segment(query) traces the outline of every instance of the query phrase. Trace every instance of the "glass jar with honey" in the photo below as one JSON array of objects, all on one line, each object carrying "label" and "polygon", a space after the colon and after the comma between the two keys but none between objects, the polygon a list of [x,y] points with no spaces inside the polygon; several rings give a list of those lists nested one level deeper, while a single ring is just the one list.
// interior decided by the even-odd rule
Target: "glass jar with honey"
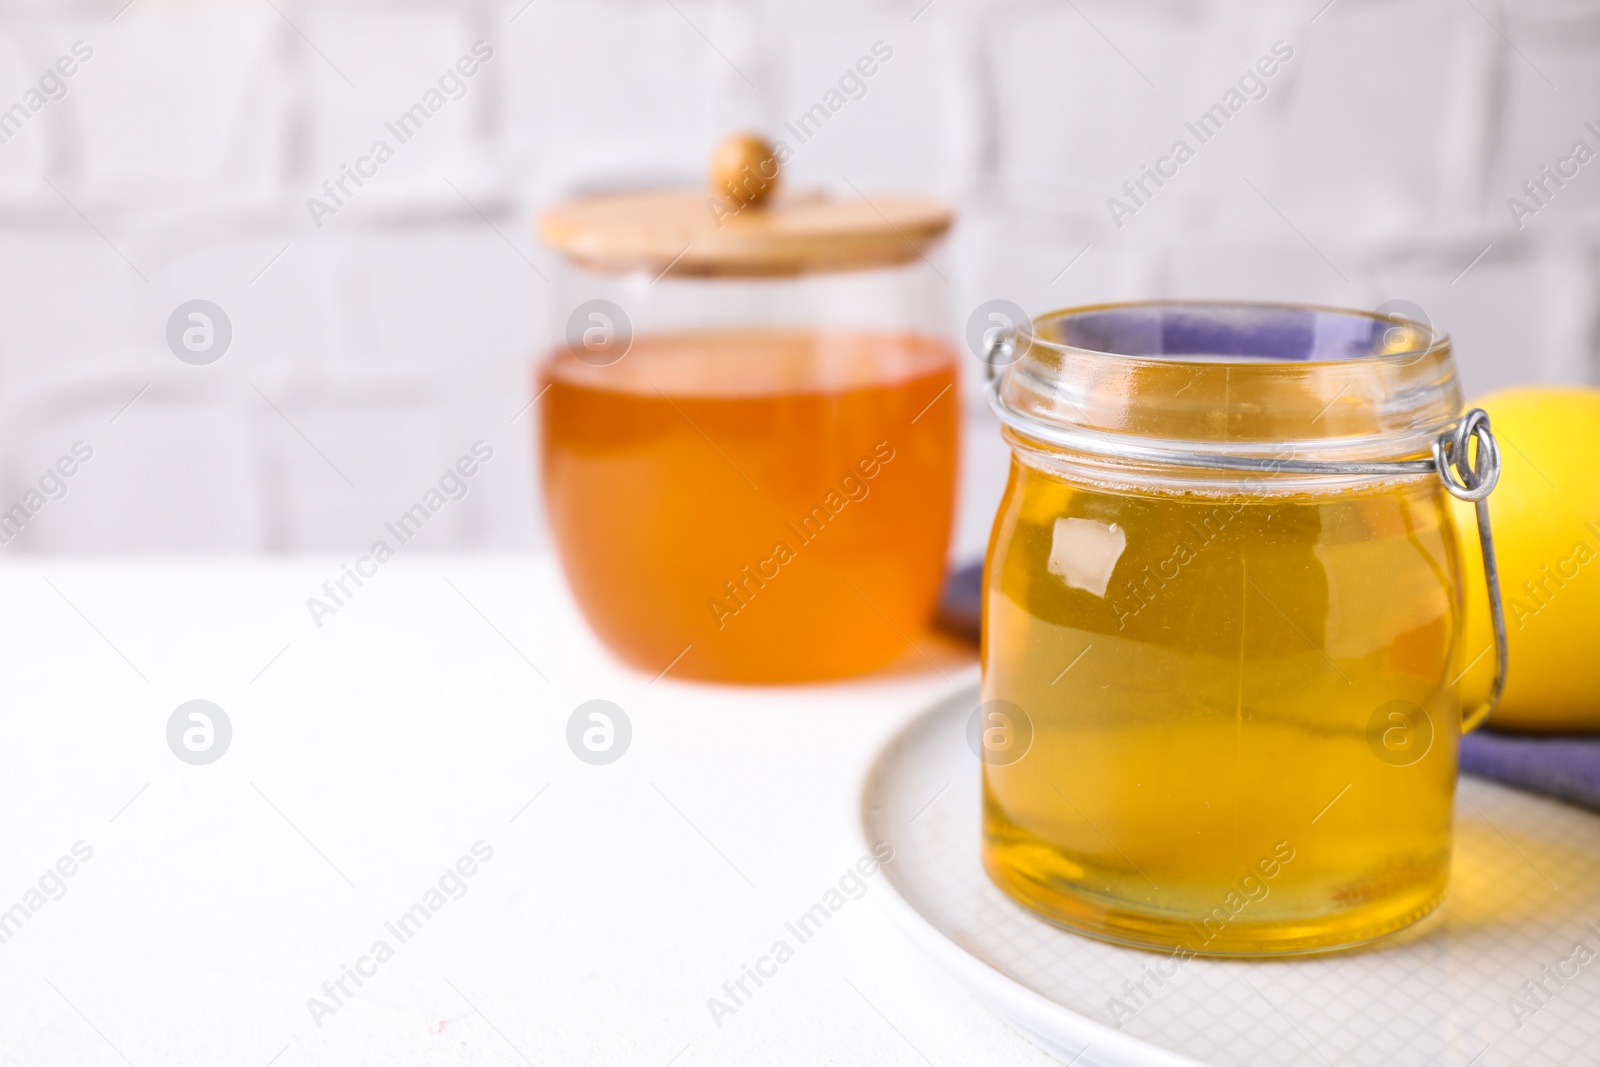
[{"label": "glass jar with honey", "polygon": [[923,197],[882,195],[842,197],[777,190],[779,159],[760,141],[737,137],[717,149],[710,188],[653,190],[588,197],[557,207],[541,219],[541,238],[564,257],[554,284],[554,345],[538,371],[543,494],[556,548],[577,603],[598,635],[620,659],[651,675],[756,683],[824,680],[870,671],[902,655],[931,619],[943,575],[953,514],[959,426],[956,356],[947,341],[947,282],[932,259],[952,220],[946,205]]},{"label": "glass jar with honey", "polygon": [[1489,710],[1462,711],[1455,682],[1479,649],[1462,647],[1461,565],[1447,491],[1476,501],[1496,619],[1500,610],[1485,508],[1499,459],[1483,413],[1464,415],[1449,340],[1421,323],[1365,313],[1270,305],[1154,303],[1058,311],[997,348],[991,398],[1014,456],[985,571],[983,673],[983,860],[992,880],[1015,899],[1056,922],[1107,940],[1191,954],[1250,956],[1327,950],[1369,940],[1418,920],[1438,904],[1448,883],[1459,734]]}]

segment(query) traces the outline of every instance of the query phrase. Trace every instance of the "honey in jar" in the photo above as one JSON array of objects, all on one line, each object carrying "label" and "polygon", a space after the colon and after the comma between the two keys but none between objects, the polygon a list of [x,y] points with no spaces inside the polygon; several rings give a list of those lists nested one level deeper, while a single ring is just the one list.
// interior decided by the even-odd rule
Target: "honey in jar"
[{"label": "honey in jar", "polygon": [[[1387,322],[1356,313],[1268,306],[1159,304],[1087,309],[1045,317],[997,390],[1014,454],[1009,483],[994,527],[985,575],[984,714],[1023,737],[1012,755],[983,762],[983,861],[994,882],[1025,905],[1064,925],[1108,940],[1181,952],[1248,956],[1324,950],[1371,939],[1415,921],[1438,905],[1448,885],[1459,732],[1460,568],[1444,486],[1435,474],[1285,473],[1287,458],[1361,462],[1423,456],[1462,405],[1447,340],[1423,329],[1397,350]],[[1254,458],[1244,470],[1207,457]]]},{"label": "honey in jar", "polygon": [[872,670],[904,654],[929,624],[943,573],[953,513],[959,425],[955,355],[944,337],[943,280],[928,257],[949,223],[948,211],[934,202],[902,197],[843,203],[816,194],[764,197],[745,203],[700,190],[612,195],[578,201],[545,217],[543,235],[567,256],[555,311],[570,324],[539,369],[541,474],[550,527],[571,589],[589,624],[617,656],[644,672],[724,681],[783,682],[836,678]]}]

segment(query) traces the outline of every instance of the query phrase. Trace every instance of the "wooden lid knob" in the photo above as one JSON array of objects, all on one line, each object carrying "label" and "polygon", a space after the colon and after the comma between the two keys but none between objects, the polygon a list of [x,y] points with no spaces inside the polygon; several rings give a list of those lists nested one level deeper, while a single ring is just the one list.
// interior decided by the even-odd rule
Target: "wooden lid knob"
[{"label": "wooden lid knob", "polygon": [[752,134],[736,134],[723,139],[713,151],[710,162],[710,179],[713,190],[732,206],[741,208],[759,205],[775,191],[779,183],[779,165],[773,146],[763,138]]},{"label": "wooden lid knob", "polygon": [[711,198],[706,187],[640,190],[587,197],[556,206],[541,215],[538,233],[547,244],[589,269],[612,271],[646,270],[653,275],[767,277],[894,266],[922,258],[926,244],[943,236],[952,224],[950,205],[927,197],[881,193],[836,199],[821,191],[787,191],[774,195],[780,183],[780,150],[785,157],[789,151],[753,134],[738,134],[719,142],[710,159]]}]

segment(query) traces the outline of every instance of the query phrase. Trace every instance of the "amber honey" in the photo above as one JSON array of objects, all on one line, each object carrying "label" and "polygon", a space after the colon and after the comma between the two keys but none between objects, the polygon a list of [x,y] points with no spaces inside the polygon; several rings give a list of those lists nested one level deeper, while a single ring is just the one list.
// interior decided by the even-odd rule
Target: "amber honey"
[{"label": "amber honey", "polygon": [[1099,938],[1183,954],[1250,956],[1327,951],[1368,941],[1417,921],[1447,892],[1460,731],[1461,573],[1445,483],[1434,455],[1456,426],[1462,402],[1448,340],[1422,321],[1383,313],[1276,305],[1171,301],[1072,309],[1036,319],[1015,363],[998,381],[994,402],[1014,453],[1010,479],[994,528],[985,575],[983,786],[985,866],[997,886],[1049,919]]},{"label": "amber honey", "polygon": [[1447,885],[1460,710],[1452,684],[1458,617],[1453,536],[1442,490],[1434,480],[1315,493],[1202,494],[1105,488],[1016,460],[997,521],[986,574],[985,700],[1008,700],[1021,709],[1033,738],[1025,758],[984,765],[984,862],[997,885],[1042,914],[1094,935],[1131,944],[1226,955],[1308,951],[1367,940],[1413,921],[1437,905]]},{"label": "amber honey", "polygon": [[590,366],[562,347],[540,370],[543,488],[553,535],[575,598],[593,628],[617,655],[643,672],[726,681],[777,682],[828,679],[870,670],[908,652],[908,642],[926,629],[936,603],[952,522],[959,421],[955,354],[941,342],[918,334],[764,329],[663,334],[638,339],[623,359],[606,366]]}]

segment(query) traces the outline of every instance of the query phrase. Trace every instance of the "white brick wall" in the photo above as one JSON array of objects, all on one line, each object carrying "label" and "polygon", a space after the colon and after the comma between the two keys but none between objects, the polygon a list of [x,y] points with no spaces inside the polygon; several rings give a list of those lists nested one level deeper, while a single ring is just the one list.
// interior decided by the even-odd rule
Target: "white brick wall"
[{"label": "white brick wall", "polygon": [[[1361,306],[1408,298],[1453,332],[1471,391],[1518,381],[1600,379],[1600,160],[1587,166],[1519,231],[1504,202],[1580,139],[1599,149],[1600,7],[1575,0],[1335,0],[1165,0],[736,3],[713,0],[136,0],[0,3],[0,107],[9,107],[80,38],[95,54],[0,150],[0,500],[8,507],[79,437],[96,455],[5,550],[350,550],[363,545],[478,437],[493,443],[497,457],[421,543],[431,548],[522,548],[542,543],[531,452],[534,412],[512,419],[527,400],[531,359],[547,336],[549,260],[530,239],[537,209],[578,187],[617,181],[698,180],[708,148],[723,132],[754,125],[778,135],[877,40],[895,55],[791,163],[793,184],[923,189],[955,198],[962,214],[949,257],[951,330],[978,301],[1003,295],[1034,311],[1086,301],[1163,296],[1255,297]],[[304,205],[481,38],[496,56],[320,230]],[[1105,205],[1280,38],[1295,57],[1134,216],[1114,228]],[[214,366],[185,366],[165,348],[165,321],[177,304],[200,296],[222,305],[234,324],[233,348]],[[969,396],[974,425],[960,540],[964,554],[980,551],[1004,461],[991,424]]]}]

